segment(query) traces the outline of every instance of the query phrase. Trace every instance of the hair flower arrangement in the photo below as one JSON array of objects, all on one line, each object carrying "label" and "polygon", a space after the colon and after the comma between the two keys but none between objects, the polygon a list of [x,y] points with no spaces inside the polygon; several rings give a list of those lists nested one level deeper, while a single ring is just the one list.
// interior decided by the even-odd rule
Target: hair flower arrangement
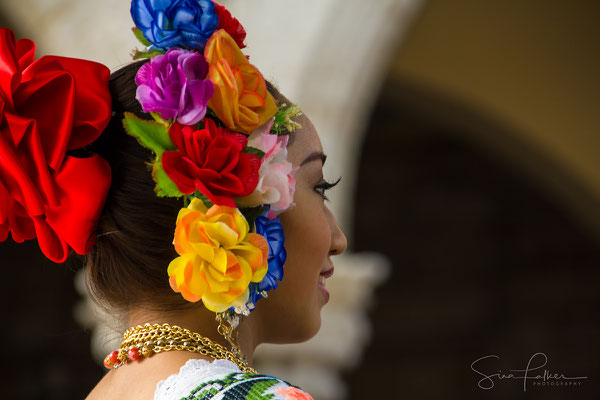
[{"label": "hair flower arrangement", "polygon": [[157,196],[182,198],[184,206],[177,217],[173,244],[178,255],[166,269],[172,289],[191,302],[202,301],[208,309],[222,315],[234,326],[236,315],[247,315],[282,279],[286,257],[284,232],[277,215],[293,206],[295,168],[287,159],[288,135],[301,126],[291,119],[301,114],[298,106],[280,107],[269,92],[263,76],[241,51],[244,46],[245,30],[226,8],[209,0],[175,0],[155,1],[133,0],[131,7],[135,35],[145,47],[145,51],[137,51],[133,58],[150,58],[136,74],[137,96],[144,112],[151,113],[150,121],[125,112],[123,123],[127,132],[155,154],[151,167]]}]

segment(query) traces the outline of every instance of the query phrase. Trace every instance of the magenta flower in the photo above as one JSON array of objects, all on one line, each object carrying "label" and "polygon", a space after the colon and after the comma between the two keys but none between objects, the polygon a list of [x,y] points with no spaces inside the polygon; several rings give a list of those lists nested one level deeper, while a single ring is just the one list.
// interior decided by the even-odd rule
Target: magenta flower
[{"label": "magenta flower", "polygon": [[141,104],[144,112],[154,112],[159,113],[163,119],[173,119],[184,125],[194,125],[206,115],[207,103],[214,91],[213,83],[209,79],[205,79],[208,71],[208,64],[202,54],[181,49],[171,49],[165,54],[154,57],[140,68],[136,76],[137,91],[136,98]]}]

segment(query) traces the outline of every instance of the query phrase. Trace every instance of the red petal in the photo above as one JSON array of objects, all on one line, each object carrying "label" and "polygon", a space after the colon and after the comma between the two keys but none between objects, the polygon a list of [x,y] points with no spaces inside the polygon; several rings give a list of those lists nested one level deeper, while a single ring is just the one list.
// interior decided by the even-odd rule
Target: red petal
[{"label": "red petal", "polygon": [[243,27],[236,18],[233,18],[228,10],[223,6],[215,3],[215,10],[219,20],[219,25],[217,29],[224,29],[234,40],[240,49],[246,47],[244,42],[246,35],[245,29]]},{"label": "red petal", "polygon": [[253,192],[256,187],[258,183],[259,177],[258,171],[261,163],[260,159],[257,155],[253,154],[248,154],[244,153],[243,155],[246,160],[247,158],[247,174],[243,182],[245,190],[238,196],[241,197],[249,195]]},{"label": "red petal", "polygon": [[185,171],[182,171],[178,164],[180,163],[183,156],[183,153],[179,151],[165,151],[162,155],[161,162],[164,170],[167,175],[177,186],[181,193],[188,194],[195,192],[195,184],[193,179],[186,175]]},{"label": "red petal", "polygon": [[185,149],[184,135],[183,128],[190,128],[176,122],[170,126],[169,131],[169,135],[173,143],[176,148],[181,150]]},{"label": "red petal", "polygon": [[238,197],[243,191],[244,187],[241,181],[240,182],[240,177],[230,173],[226,173],[221,175],[220,179],[211,182],[211,187],[215,193],[220,193],[225,194],[229,196],[234,196]]}]

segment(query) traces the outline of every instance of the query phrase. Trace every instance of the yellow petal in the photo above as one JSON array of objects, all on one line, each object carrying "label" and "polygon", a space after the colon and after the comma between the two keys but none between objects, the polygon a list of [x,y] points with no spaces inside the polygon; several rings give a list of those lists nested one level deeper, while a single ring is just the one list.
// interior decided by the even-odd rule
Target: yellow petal
[{"label": "yellow petal", "polygon": [[227,253],[225,249],[220,248],[215,252],[215,256],[213,262],[211,263],[211,267],[219,272],[220,274],[225,275],[229,266]]},{"label": "yellow petal", "polygon": [[198,211],[204,214],[206,214],[206,213],[208,209],[207,208],[201,200],[195,197],[191,199],[191,201],[187,208],[189,210],[194,211]]},{"label": "yellow petal", "polygon": [[205,261],[209,263],[213,263],[215,256],[215,252],[219,250],[211,244],[203,243],[190,243],[193,250],[192,252]]},{"label": "yellow petal", "polygon": [[247,260],[242,257],[237,257],[242,273],[243,277],[242,279],[238,279],[232,287],[239,290],[244,288],[248,286],[253,276],[254,272]]},{"label": "yellow petal", "polygon": [[239,239],[239,235],[236,231],[226,224],[222,222],[217,222],[215,223],[205,223],[204,226],[208,235],[222,246],[227,247],[232,246],[238,243]]},{"label": "yellow petal", "polygon": [[171,287],[177,292],[181,292],[186,300],[194,302],[199,300],[202,296],[206,288],[206,284],[200,271],[200,265],[198,265],[197,260],[193,255],[187,255],[185,256],[178,257],[169,264],[167,271],[170,278]]},{"label": "yellow petal", "polygon": [[223,312],[231,307],[240,306],[244,305],[247,301],[249,297],[249,290],[246,288],[241,294],[234,296],[211,295],[203,297],[202,300],[206,308],[214,312]]}]

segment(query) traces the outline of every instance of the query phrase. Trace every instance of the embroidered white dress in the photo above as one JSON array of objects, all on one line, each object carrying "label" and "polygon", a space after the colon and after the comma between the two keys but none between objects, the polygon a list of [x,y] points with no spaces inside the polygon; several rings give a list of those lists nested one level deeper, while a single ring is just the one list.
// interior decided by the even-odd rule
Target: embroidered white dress
[{"label": "embroidered white dress", "polygon": [[234,364],[227,360],[216,360],[211,362],[198,359],[190,359],[177,373],[158,383],[154,396],[154,400],[235,400],[239,399],[250,400],[313,400],[311,396],[299,389],[277,378],[268,375],[244,373]]}]

